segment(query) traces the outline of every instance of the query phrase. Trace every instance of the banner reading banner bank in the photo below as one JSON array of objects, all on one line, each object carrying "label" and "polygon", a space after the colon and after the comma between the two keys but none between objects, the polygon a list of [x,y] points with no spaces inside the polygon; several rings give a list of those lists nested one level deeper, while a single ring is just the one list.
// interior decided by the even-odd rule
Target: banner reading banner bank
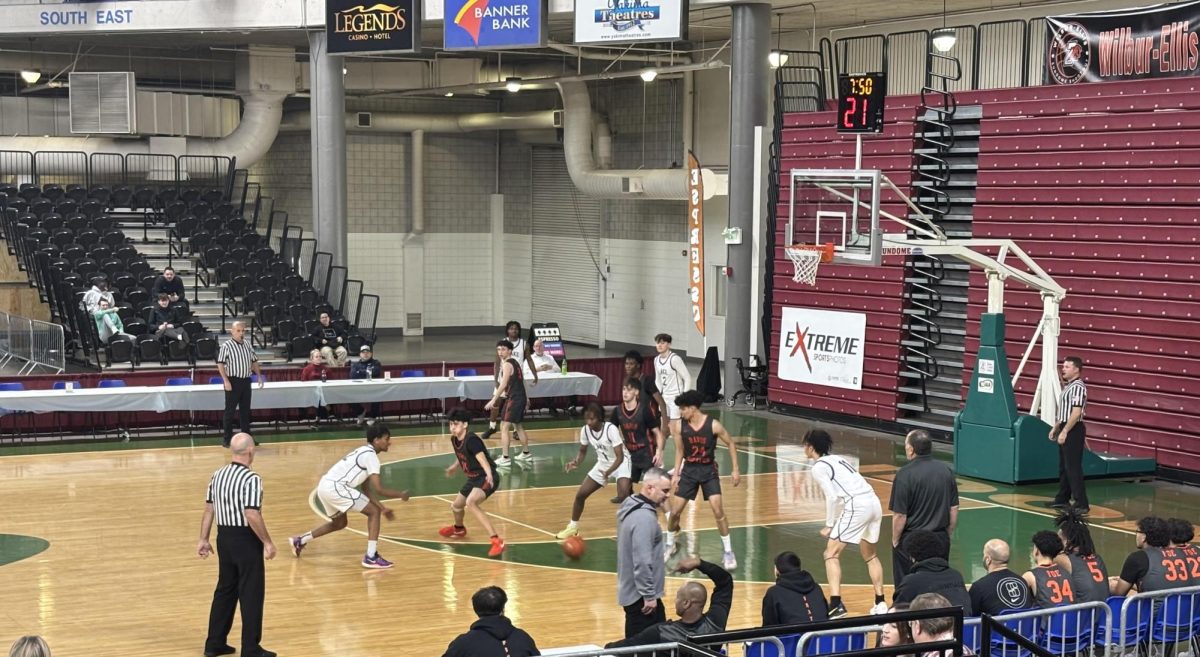
[{"label": "banner reading banner bank", "polygon": [[779,349],[777,373],[781,379],[803,383],[856,390],[862,390],[864,362],[866,322],[866,314],[829,311],[806,308],[783,307],[781,318],[781,343]]},{"label": "banner reading banner bank", "polygon": [[1176,4],[1163,4],[1124,10],[1091,12],[1047,17],[1048,38],[1045,55],[1045,84],[1059,84],[1195,76],[1200,66],[1200,0]]},{"label": "banner reading banner bank", "polygon": [[457,49],[539,47],[545,44],[545,28],[546,0],[445,0],[443,28],[445,49]]}]

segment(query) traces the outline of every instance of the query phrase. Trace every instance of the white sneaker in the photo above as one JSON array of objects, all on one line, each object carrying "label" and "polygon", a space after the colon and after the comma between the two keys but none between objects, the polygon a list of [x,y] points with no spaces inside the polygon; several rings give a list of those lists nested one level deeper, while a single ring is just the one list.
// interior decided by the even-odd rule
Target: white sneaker
[{"label": "white sneaker", "polygon": [[875,615],[887,614],[889,609],[888,605],[884,602],[880,602],[871,607],[870,614]]},{"label": "white sneaker", "polygon": [[517,455],[514,459],[525,461],[532,461],[534,458],[531,452],[523,451]]},{"label": "white sneaker", "polygon": [[496,467],[506,467],[511,466],[512,460],[508,455],[504,455],[495,459]]},{"label": "white sneaker", "polygon": [[668,546],[664,553],[664,563],[668,562],[680,552],[681,548],[681,541],[677,541]]},{"label": "white sneaker", "polygon": [[558,540],[564,540],[570,537],[579,535],[580,533],[577,525],[569,525],[564,529],[555,535]]},{"label": "white sneaker", "polygon": [[726,570],[734,570],[737,566],[737,561],[733,551],[725,551],[723,554],[723,565]]}]

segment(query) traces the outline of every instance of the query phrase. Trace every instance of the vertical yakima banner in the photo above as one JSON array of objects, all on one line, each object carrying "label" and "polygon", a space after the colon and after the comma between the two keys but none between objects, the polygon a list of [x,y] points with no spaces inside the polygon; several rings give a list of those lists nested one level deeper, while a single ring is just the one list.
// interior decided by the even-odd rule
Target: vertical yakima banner
[{"label": "vertical yakima banner", "polygon": [[1047,17],[1048,38],[1045,55],[1045,84],[1072,84],[1076,83],[1195,76],[1200,65],[1200,0],[1175,4],[1162,4],[1125,10],[1103,11]]},{"label": "vertical yakima banner", "polygon": [[390,0],[376,3],[369,0],[326,0],[326,28],[329,54],[341,54],[411,52],[420,49],[419,29],[421,10],[419,0]]},{"label": "vertical yakima banner", "polygon": [[700,163],[690,150],[688,156],[688,202],[689,212],[688,216],[689,268],[689,295],[693,320],[700,334],[705,335],[704,235],[703,214],[703,185]]}]

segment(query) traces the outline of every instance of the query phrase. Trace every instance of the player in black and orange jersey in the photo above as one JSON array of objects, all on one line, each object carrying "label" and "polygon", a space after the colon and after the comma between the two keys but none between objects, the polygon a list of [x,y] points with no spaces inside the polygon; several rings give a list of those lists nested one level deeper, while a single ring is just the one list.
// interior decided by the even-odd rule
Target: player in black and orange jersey
[{"label": "player in black and orange jersey", "polygon": [[496,532],[488,514],[481,508],[481,504],[497,490],[499,483],[495,464],[481,438],[469,430],[470,413],[463,408],[455,408],[447,414],[456,461],[445,470],[447,477],[451,477],[456,469],[461,469],[468,479],[451,505],[455,524],[440,529],[439,534],[446,538],[461,538],[467,536],[464,521],[465,510],[469,509],[491,538],[491,547],[487,555],[497,558],[505,549],[505,542]]},{"label": "player in black and orange jersey", "polygon": [[1105,562],[1096,551],[1085,517],[1078,509],[1068,508],[1059,513],[1055,520],[1059,536],[1063,542],[1063,552],[1056,561],[1070,572],[1071,581],[1076,601],[1080,603],[1097,601],[1104,602],[1109,594],[1108,574]]},{"label": "player in black and orange jersey", "polygon": [[638,351],[632,350],[625,353],[624,358],[624,378],[637,378],[641,384],[641,394],[647,397],[649,404],[649,408],[656,422],[661,422],[662,415],[661,410],[666,404],[655,382],[655,374],[644,374],[644,358]]},{"label": "player in black and orange jersey", "polygon": [[1200,550],[1192,542],[1195,535],[1194,527],[1191,521],[1185,519],[1175,518],[1166,519],[1170,536],[1171,547],[1182,549],[1190,556],[1200,556]]},{"label": "player in black and orange jersey", "polygon": [[[637,377],[626,378],[622,388],[622,403],[615,407],[610,414],[610,422],[618,427],[621,432],[626,451],[631,460],[631,483],[639,483],[643,473],[651,467],[662,466],[663,436],[659,426],[659,422],[649,407],[650,403],[647,397],[643,394],[641,381]],[[619,497],[611,500],[616,503],[622,502],[623,498]]]},{"label": "player in black and orange jersey", "polygon": [[1044,608],[1076,603],[1076,597],[1071,584],[1070,571],[1056,562],[1056,558],[1063,552],[1063,542],[1055,532],[1043,530],[1034,534],[1032,538],[1033,549],[1031,559],[1034,567],[1023,574],[1023,579],[1033,592],[1037,604]]},{"label": "player in black and orange jersey", "polygon": [[1166,520],[1156,517],[1145,517],[1138,521],[1135,542],[1138,549],[1127,557],[1122,567],[1120,576],[1110,580],[1110,591],[1112,595],[1126,596],[1135,586],[1139,592],[1159,591],[1200,585],[1200,556],[1196,556],[1193,548],[1172,547],[1170,524]]},{"label": "player in black and orange jersey", "polygon": [[740,484],[740,471],[734,442],[720,422],[700,410],[704,395],[691,389],[678,395],[674,404],[680,409],[681,431],[675,435],[675,464],[672,481],[673,490],[666,542],[666,555],[668,559],[678,550],[678,536],[681,513],[699,490],[711,506],[723,544],[723,564],[726,570],[733,570],[737,564],[729,534],[729,525],[723,508],[718,468],[715,458],[718,440],[725,444],[730,453],[732,482],[735,487]]},{"label": "player in black and orange jersey", "polygon": [[514,431],[525,448],[516,458],[532,461],[528,436],[523,424],[523,419],[528,406],[528,397],[526,392],[522,366],[519,360],[513,357],[513,345],[508,339],[498,341],[496,349],[501,365],[498,381],[493,397],[485,406],[485,410],[490,411],[500,406],[501,436],[500,456],[496,463],[502,467],[510,465],[509,446]]}]

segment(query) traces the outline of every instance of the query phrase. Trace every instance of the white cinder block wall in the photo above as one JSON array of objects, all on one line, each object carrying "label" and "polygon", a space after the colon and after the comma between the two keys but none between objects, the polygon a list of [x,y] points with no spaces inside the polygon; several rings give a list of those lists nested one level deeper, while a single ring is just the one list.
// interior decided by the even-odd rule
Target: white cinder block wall
[{"label": "white cinder block wall", "polygon": [[[405,306],[404,241],[411,228],[409,163],[411,143],[410,135],[351,135],[347,137],[350,277],[363,280],[366,292],[381,295],[379,328],[404,328],[407,313],[421,312],[424,328],[490,326],[505,318],[528,323],[556,319],[531,317],[531,298],[536,292],[530,264],[535,235],[531,235],[531,147],[512,134],[477,133],[464,135],[427,135],[423,309]],[[676,347],[700,355],[702,340],[692,326],[687,298],[686,207],[683,202],[641,202],[614,200],[604,202],[602,251],[609,268],[604,296],[604,330],[606,341],[650,346],[654,333],[665,331],[676,335]],[[648,86],[640,82],[613,81],[592,86],[593,106],[610,119],[615,168],[662,168],[678,166],[682,160],[679,109],[683,101],[678,80]],[[289,217],[292,223],[311,229],[311,173],[307,134],[280,136],[268,156],[251,170],[252,177]],[[496,104],[484,101],[355,101],[351,111],[496,111]],[[505,98],[503,110],[518,111],[561,106],[555,93],[528,93]],[[490,195],[503,194],[503,259],[496,263],[492,247]],[[499,275],[503,281],[502,308],[492,295],[492,280]]]}]

